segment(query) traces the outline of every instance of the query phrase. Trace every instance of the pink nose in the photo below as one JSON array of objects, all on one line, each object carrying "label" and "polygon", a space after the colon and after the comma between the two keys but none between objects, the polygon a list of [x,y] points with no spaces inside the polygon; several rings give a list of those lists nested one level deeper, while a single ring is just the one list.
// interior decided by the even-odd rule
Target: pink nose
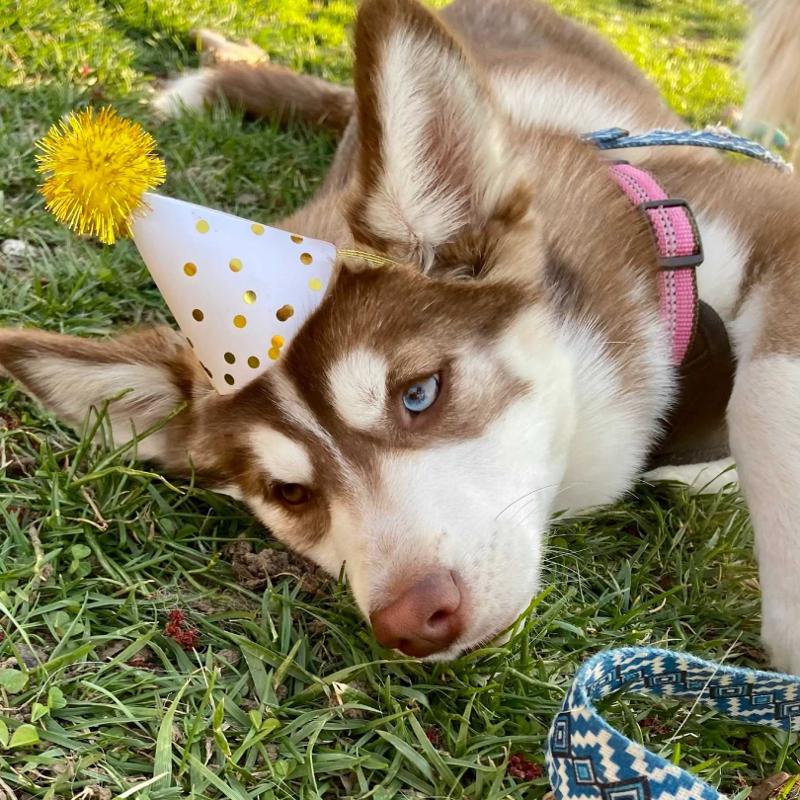
[{"label": "pink nose", "polygon": [[370,618],[377,641],[385,647],[399,650],[407,655],[420,658],[445,650],[453,644],[461,634],[464,626],[462,594],[454,575],[449,571],[443,570],[428,575],[405,591],[386,607],[372,613]]}]

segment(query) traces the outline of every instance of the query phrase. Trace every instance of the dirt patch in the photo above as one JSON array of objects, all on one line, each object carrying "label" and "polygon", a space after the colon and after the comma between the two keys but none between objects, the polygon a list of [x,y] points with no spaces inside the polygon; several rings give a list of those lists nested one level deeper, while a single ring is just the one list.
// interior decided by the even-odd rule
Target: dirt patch
[{"label": "dirt patch", "polygon": [[238,583],[246,588],[255,590],[264,588],[274,579],[284,576],[290,576],[299,582],[303,591],[313,594],[321,594],[328,578],[322,571],[310,562],[290,552],[268,548],[255,552],[251,542],[240,540],[233,543],[225,549],[226,556],[230,559],[234,575]]}]

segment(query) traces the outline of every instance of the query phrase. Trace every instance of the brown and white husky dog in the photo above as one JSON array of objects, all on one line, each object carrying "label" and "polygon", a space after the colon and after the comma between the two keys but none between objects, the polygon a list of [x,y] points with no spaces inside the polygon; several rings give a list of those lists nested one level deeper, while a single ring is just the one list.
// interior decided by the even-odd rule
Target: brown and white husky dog
[{"label": "brown and white husky dog", "polygon": [[[278,366],[231,397],[216,395],[183,338],[164,329],[133,332],[113,340],[92,341],[33,331],[0,331],[0,365],[62,419],[79,424],[90,407],[131,388],[108,412],[118,441],[144,430],[184,401],[186,408],[138,450],[173,474],[194,471],[209,485],[241,498],[278,538],[336,575],[343,564],[356,601],[382,643],[415,656],[446,660],[495,636],[514,621],[539,589],[543,541],[554,511],[588,509],[620,498],[642,474],[680,389],[658,307],[657,256],[646,220],[610,179],[607,159],[576,134],[616,125],[635,131],[682,125],[639,71],[601,39],[532,0],[457,0],[436,15],[414,0],[364,0],[357,19],[354,91],[266,64],[226,64],[182,78],[160,99],[161,108],[224,97],[258,114],[297,118],[341,131],[341,143],[326,182],[307,206],[278,226],[388,257],[396,264],[376,268],[358,257],[340,258],[336,279],[320,309],[309,319]],[[738,364],[727,413],[729,443],[753,517],[763,590],[763,637],[776,667],[800,670],[800,184],[764,166],[734,163],[716,154],[684,150],[637,156],[672,195],[689,198],[702,230],[707,258],[699,271],[700,296],[725,320]]]}]

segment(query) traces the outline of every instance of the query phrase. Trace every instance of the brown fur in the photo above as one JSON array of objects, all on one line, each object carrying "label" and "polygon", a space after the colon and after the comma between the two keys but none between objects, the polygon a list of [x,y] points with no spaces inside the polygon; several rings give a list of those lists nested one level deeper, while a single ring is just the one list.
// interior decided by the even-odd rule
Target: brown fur
[{"label": "brown fur", "polygon": [[299,74],[278,65],[267,64],[227,63],[215,68],[209,88],[209,100],[221,95],[230,105],[256,117],[270,117],[282,123],[297,121],[339,133],[343,132],[350,119],[354,104],[354,95],[352,89],[334,84],[313,76]]}]

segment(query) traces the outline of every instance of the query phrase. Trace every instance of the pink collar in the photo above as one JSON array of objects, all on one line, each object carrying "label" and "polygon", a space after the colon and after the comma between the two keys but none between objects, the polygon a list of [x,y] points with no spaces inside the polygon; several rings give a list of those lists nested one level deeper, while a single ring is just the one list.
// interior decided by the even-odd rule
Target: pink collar
[{"label": "pink collar", "polygon": [[671,199],[651,174],[626,162],[615,162],[610,169],[612,177],[632,203],[643,210],[653,230],[660,263],[659,284],[662,316],[669,331],[672,345],[672,361],[675,366],[681,365],[690,349],[695,335],[699,312],[699,302],[695,269],[703,262],[703,251],[700,233],[691,209],[685,200]]}]

